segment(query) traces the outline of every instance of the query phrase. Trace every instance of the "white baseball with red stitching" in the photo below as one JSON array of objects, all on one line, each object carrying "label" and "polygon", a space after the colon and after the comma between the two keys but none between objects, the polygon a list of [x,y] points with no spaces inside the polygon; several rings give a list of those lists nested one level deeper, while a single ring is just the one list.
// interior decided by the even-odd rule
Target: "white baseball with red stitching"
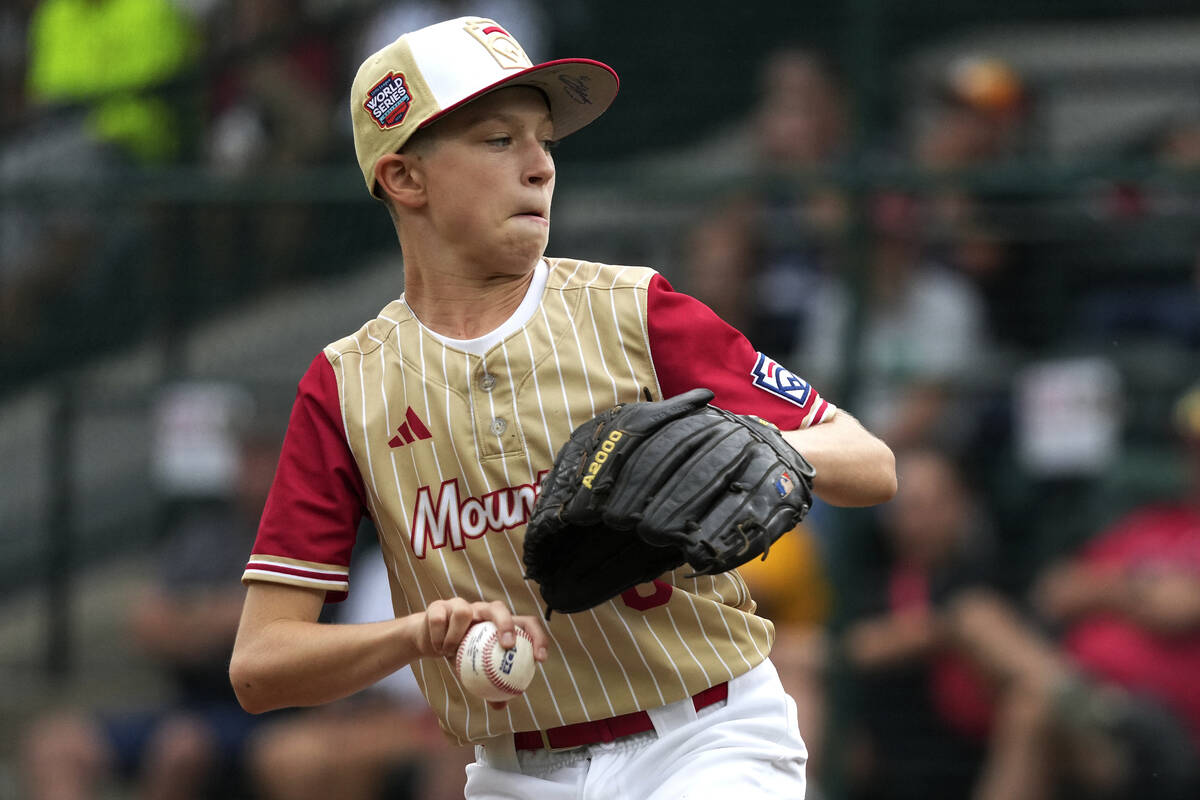
[{"label": "white baseball with red stitching", "polygon": [[456,671],[465,688],[473,694],[486,700],[497,701],[509,700],[523,692],[532,681],[535,664],[532,639],[521,627],[516,627],[517,641],[515,647],[507,650],[501,646],[496,625],[488,620],[472,625],[458,647],[455,664]]}]

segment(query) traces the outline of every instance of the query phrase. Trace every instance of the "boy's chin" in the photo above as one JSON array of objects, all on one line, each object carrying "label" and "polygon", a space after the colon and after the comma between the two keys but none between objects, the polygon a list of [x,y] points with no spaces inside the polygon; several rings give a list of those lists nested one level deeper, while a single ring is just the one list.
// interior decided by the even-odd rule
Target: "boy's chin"
[{"label": "boy's chin", "polygon": [[547,237],[539,237],[506,242],[505,246],[490,255],[495,262],[496,266],[506,272],[523,273],[533,268],[538,260],[543,256],[547,246]]}]

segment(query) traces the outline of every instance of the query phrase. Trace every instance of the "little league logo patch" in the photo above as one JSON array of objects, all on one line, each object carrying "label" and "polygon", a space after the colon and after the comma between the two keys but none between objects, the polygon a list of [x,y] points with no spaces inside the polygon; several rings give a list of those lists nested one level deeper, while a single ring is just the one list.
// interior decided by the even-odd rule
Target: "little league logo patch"
[{"label": "little league logo patch", "polygon": [[384,130],[394,127],[402,123],[412,103],[412,98],[403,74],[391,72],[369,89],[363,106],[380,128]]},{"label": "little league logo patch", "polygon": [[813,390],[808,383],[760,352],[751,374],[754,385],[802,408],[807,406]]}]

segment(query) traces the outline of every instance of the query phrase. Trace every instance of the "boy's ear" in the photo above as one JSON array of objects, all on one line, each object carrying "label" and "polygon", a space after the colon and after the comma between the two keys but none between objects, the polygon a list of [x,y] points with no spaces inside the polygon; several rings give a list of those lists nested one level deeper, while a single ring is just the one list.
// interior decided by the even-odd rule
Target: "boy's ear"
[{"label": "boy's ear", "polygon": [[425,186],[418,158],[414,154],[392,153],[381,157],[375,164],[375,177],[377,185],[377,193],[404,207],[415,208],[422,206],[426,200]]}]

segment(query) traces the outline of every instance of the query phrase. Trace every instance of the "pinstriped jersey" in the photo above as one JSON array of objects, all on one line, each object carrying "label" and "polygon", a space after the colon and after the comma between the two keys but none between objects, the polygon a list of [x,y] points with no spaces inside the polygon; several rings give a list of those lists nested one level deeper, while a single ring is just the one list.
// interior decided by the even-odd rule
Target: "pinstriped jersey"
[{"label": "pinstriped jersey", "polygon": [[[419,612],[437,599],[500,600],[517,614],[542,615],[537,586],[523,578],[522,537],[543,476],[572,429],[615,403],[638,401],[645,387],[656,400],[702,385],[715,390],[715,404],[739,413],[753,412],[788,430],[827,420],[835,410],[803,380],[760,352],[698,301],[673,290],[655,270],[548,258],[545,288],[529,319],[480,355],[456,348],[423,327],[401,297],[355,333],[328,346],[302,379],[276,477],[244,581],[273,581],[326,590],[328,600],[340,599],[350,587],[348,567],[358,521],[364,512],[373,519],[389,570],[395,614]],[[760,617],[738,572],[688,579],[686,566],[588,611],[551,618],[549,656],[526,691],[498,712],[464,691],[447,659],[421,659],[413,665],[419,683],[446,732],[459,743],[627,713],[679,700],[743,673],[767,657],[774,637],[772,623]]]}]

